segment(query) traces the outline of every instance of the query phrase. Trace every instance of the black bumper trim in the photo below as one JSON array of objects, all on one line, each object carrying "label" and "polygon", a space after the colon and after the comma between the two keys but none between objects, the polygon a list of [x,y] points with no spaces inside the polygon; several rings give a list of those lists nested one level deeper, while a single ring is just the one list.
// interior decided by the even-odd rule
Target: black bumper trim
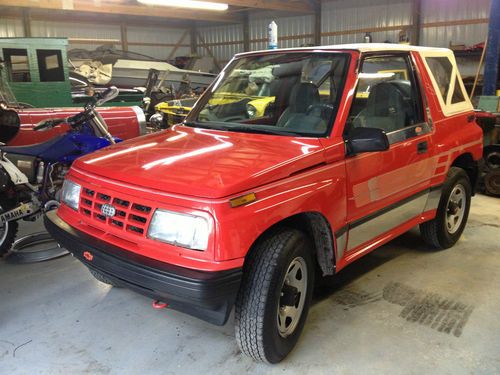
[{"label": "black bumper trim", "polygon": [[[223,325],[227,321],[239,289],[242,273],[242,268],[213,272],[199,271],[164,263],[123,249],[95,238],[75,229],[57,216],[56,211],[51,211],[44,218],[44,223],[47,230],[58,243],[69,251],[88,267],[100,272],[117,284],[126,287],[149,297],[165,302],[172,308],[217,325]],[[90,252],[94,258],[90,261],[84,257],[83,252]]]}]

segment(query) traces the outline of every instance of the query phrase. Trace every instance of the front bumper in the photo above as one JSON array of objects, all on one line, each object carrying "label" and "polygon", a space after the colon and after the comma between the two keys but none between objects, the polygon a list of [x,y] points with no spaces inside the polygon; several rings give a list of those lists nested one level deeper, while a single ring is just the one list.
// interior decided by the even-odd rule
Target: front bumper
[{"label": "front bumper", "polygon": [[213,272],[199,271],[168,264],[130,252],[102,241],[77,230],[58,217],[55,211],[51,211],[44,217],[44,223],[47,230],[58,243],[69,251],[88,267],[101,273],[118,285],[126,287],[146,296],[165,302],[172,308],[217,325],[223,325],[227,320],[237,295],[242,275],[242,268]]}]

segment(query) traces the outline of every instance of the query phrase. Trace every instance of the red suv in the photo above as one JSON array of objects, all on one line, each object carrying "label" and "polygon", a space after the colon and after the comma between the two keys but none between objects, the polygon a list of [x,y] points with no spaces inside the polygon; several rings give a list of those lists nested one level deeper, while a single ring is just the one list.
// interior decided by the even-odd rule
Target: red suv
[{"label": "red suv", "polygon": [[222,326],[235,305],[236,337],[242,351],[257,360],[274,363],[283,359],[294,347],[303,328],[310,305],[315,278],[335,274],[350,263],[419,224],[424,241],[437,248],[449,248],[460,238],[467,220],[482,150],[482,132],[475,122],[474,113],[450,50],[385,44],[363,44],[253,52],[237,55],[225,68],[182,123],[167,130],[124,142],[76,160],[64,183],[61,208],[45,217],[46,228],[59,242],[85,264],[97,279],[111,285],[124,286],[163,302],[173,308]]}]

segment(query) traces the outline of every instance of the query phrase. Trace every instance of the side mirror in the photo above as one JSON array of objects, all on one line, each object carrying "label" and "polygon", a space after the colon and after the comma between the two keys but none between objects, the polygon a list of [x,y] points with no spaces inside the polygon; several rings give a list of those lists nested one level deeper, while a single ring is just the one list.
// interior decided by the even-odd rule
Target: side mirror
[{"label": "side mirror", "polygon": [[347,147],[348,154],[355,154],[367,152],[371,152],[384,151],[389,149],[389,141],[387,135],[382,129],[365,127],[361,127],[357,128],[352,128],[345,140]]}]

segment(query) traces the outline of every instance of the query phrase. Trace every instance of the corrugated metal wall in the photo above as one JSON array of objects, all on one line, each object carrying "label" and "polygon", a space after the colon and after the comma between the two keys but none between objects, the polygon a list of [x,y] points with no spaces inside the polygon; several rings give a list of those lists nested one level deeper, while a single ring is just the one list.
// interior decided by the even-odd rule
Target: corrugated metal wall
[{"label": "corrugated metal wall", "polygon": [[[399,30],[412,24],[412,0],[324,0],[322,4],[322,45],[361,42],[367,30],[376,30],[371,33],[375,42],[393,41],[397,43]],[[490,0],[422,0],[420,45],[443,46],[447,47],[449,43],[471,45],[484,41],[487,33],[487,20],[489,13]],[[250,50],[267,49],[267,26],[274,19],[278,25],[279,38],[279,47],[294,47],[313,43],[314,15],[308,15],[284,17],[272,12],[251,12],[249,18]],[[130,43],[129,50],[163,59],[167,57],[186,30],[181,29],[140,26],[128,26],[127,38]],[[33,20],[31,26],[33,36],[43,37],[60,36],[72,38],[107,39],[120,40],[120,27],[116,25],[71,23]],[[236,53],[243,51],[243,26],[234,24],[199,28],[200,32],[208,46],[219,61],[224,64]],[[23,27],[21,19],[0,18],[0,37],[23,36]],[[190,51],[190,36],[188,34],[181,45],[177,50],[174,56],[187,55]],[[103,43],[87,44],[71,43],[70,48],[94,48]],[[209,55],[208,51],[200,45],[198,50],[201,55]],[[146,42],[152,45],[139,45]]]},{"label": "corrugated metal wall", "polygon": [[429,23],[444,22],[448,22],[462,20],[468,20],[476,22],[489,18],[490,0],[422,0],[422,22],[424,26],[421,32],[421,44],[423,45],[448,47],[449,43],[471,45],[484,42],[487,34],[487,22],[446,26],[430,27]]},{"label": "corrugated metal wall", "polygon": [[274,20],[278,26],[278,33],[280,37],[278,44],[278,48],[284,48],[297,47],[313,43],[314,16],[308,15],[289,17],[264,17],[257,14],[250,17],[249,24],[251,45],[250,46],[251,50],[258,50],[267,49],[268,45],[268,25]]},{"label": "corrugated metal wall", "polygon": [[3,18],[0,17],[0,37],[24,37],[23,25],[21,19]]},{"label": "corrugated metal wall", "polygon": [[[120,26],[116,24],[84,23],[31,20],[31,32],[33,37],[65,37],[70,38],[68,49],[79,48],[92,50],[108,41],[118,49],[121,49],[121,35]],[[175,46],[183,36],[187,29],[140,26],[127,26],[127,39],[130,44],[128,50],[161,59],[167,59]],[[24,37],[23,25],[21,19],[7,18],[0,18],[0,37]],[[187,32],[182,43],[175,52],[175,56],[189,55],[190,51],[190,36]],[[80,41],[71,41],[71,38],[100,40],[103,42],[95,42],[87,43]],[[151,45],[142,45],[146,43]]]},{"label": "corrugated metal wall", "polygon": [[[239,24],[235,24],[233,25],[227,25],[211,27],[204,27],[199,29],[198,31],[202,36],[205,43],[219,61],[226,62],[231,59],[234,54],[243,51],[243,27]],[[209,56],[208,51],[200,44],[202,44],[199,40],[198,53],[203,56]]]},{"label": "corrugated metal wall", "polygon": [[[398,42],[400,30],[412,24],[412,5],[411,0],[330,0],[322,2],[322,45],[362,42],[366,30],[381,29],[371,33],[374,42]],[[484,41],[487,33],[487,19],[489,15],[490,0],[422,0],[420,45],[448,47],[449,43],[471,45]],[[267,26],[273,19],[278,25],[279,47],[293,47],[313,43],[314,17],[310,15],[287,17],[271,17],[260,11],[250,16],[250,50],[267,49]],[[242,25],[233,25],[202,28],[204,35],[210,35],[206,39],[215,56],[222,62],[229,60],[233,54],[243,50]],[[454,25],[443,25],[442,22],[458,23]],[[237,40],[238,44],[230,44]]]},{"label": "corrugated metal wall", "polygon": [[[184,38],[181,44],[176,51],[173,57],[187,55],[190,53],[190,37],[189,32],[186,34],[186,29],[181,29],[158,27],[128,26],[127,29],[127,38],[129,45],[129,50],[134,52],[143,54],[164,60],[168,58],[175,46],[184,35]],[[143,43],[158,44],[156,45],[134,45],[134,43]],[[167,46],[164,44],[169,44],[172,46]]]},{"label": "corrugated metal wall", "polygon": [[[31,20],[31,32],[33,37],[61,37],[85,39],[92,39],[113,40],[117,42],[116,47],[120,49],[120,29],[118,25],[93,24],[88,24],[69,22],[47,21]],[[80,48],[92,50],[105,43],[73,43],[70,41],[67,49]]]},{"label": "corrugated metal wall", "polygon": [[371,0],[369,3],[365,0],[339,0],[335,1],[324,2],[322,8],[322,45],[353,43],[362,42],[366,29],[383,29],[380,31],[371,33],[374,42],[383,42],[387,41],[398,42],[399,36],[400,26],[411,24],[411,5],[410,1],[404,0]]}]

